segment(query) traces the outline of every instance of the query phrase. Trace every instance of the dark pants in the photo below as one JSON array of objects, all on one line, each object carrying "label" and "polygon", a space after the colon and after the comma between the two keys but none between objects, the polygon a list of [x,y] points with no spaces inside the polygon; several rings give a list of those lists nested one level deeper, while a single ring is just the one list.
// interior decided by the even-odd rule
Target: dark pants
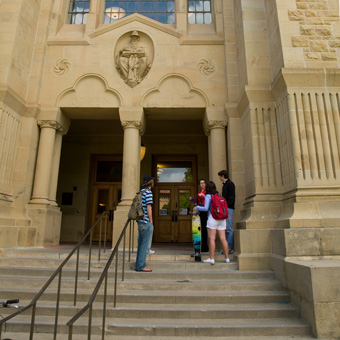
[{"label": "dark pants", "polygon": [[200,211],[201,229],[201,252],[207,252],[209,251],[207,233],[207,227],[206,229],[207,221],[207,212]]}]

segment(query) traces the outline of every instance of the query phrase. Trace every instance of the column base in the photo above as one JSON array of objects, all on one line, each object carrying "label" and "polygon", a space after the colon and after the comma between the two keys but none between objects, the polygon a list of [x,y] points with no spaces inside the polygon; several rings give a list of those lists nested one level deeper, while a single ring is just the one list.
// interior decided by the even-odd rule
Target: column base
[{"label": "column base", "polygon": [[35,204],[50,205],[50,201],[46,198],[32,198],[29,202],[29,204]]},{"label": "column base", "polygon": [[41,204],[28,204],[27,214],[31,219],[32,223],[32,227],[36,228],[36,235],[35,246],[55,245],[59,245],[60,239],[61,220],[62,214],[59,207],[53,207],[49,205]]}]

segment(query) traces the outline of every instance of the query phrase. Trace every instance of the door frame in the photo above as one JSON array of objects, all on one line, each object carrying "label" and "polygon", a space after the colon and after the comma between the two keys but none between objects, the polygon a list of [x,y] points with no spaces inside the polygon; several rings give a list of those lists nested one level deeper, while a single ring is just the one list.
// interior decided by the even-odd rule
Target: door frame
[{"label": "door frame", "polygon": [[[189,155],[153,155],[152,160],[152,176],[156,178],[155,185],[155,198],[154,206],[155,208],[153,213],[154,217],[154,240],[160,242],[191,242],[191,215],[189,219],[177,215],[177,219],[173,220],[171,217],[163,218],[158,214],[158,189],[167,189],[172,188],[174,192],[171,192],[173,199],[177,197],[177,205],[179,197],[177,189],[181,187],[191,190],[191,196],[195,197],[197,189],[197,155]],[[183,162],[192,162],[192,182],[157,182],[157,164],[160,162],[172,162],[170,161]],[[170,241],[166,241],[159,236],[160,226],[159,226],[161,222],[166,223],[170,223],[169,229],[171,230],[169,233],[171,239]],[[180,226],[187,229],[186,233],[190,235],[181,237]],[[172,214],[171,210],[169,214]],[[188,221],[182,221],[186,219]]]},{"label": "door frame", "polygon": [[[96,154],[92,154],[91,157],[91,164],[90,187],[90,191],[88,207],[87,230],[92,226],[95,221],[96,211],[96,203],[95,201],[97,197],[97,193],[98,189],[105,187],[112,187],[112,189],[116,191],[114,195],[117,199],[115,206],[116,207],[118,206],[119,200],[118,194],[118,190],[121,190],[122,182],[102,182],[96,181],[97,175],[97,163],[100,161],[118,161],[122,162],[122,156],[120,155]],[[108,220],[108,224],[107,226],[108,230],[113,229],[113,220]],[[107,236],[111,236],[111,238],[107,239],[108,241],[112,241],[112,233],[111,231]],[[95,238],[92,239],[96,242]]]}]

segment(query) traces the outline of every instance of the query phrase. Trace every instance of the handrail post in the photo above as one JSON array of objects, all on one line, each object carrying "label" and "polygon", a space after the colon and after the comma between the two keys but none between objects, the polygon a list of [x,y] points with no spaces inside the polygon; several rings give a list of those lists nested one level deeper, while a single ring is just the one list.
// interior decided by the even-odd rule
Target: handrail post
[{"label": "handrail post", "polygon": [[128,261],[130,264],[131,260],[131,228],[132,222],[130,219],[129,226],[129,252]]},{"label": "handrail post", "polygon": [[136,222],[132,221],[132,253],[134,253],[134,235],[135,223]]},{"label": "handrail post", "polygon": [[118,255],[119,253],[117,248],[116,258],[115,267],[115,279],[114,294],[114,309],[116,306],[116,302],[117,286],[117,276],[118,260]]},{"label": "handrail post", "polygon": [[34,325],[35,323],[36,306],[36,303],[34,303],[32,310],[31,322],[30,329],[30,335],[29,340],[33,340]]},{"label": "handrail post", "polygon": [[56,340],[57,336],[58,321],[59,311],[60,296],[61,284],[62,271],[59,272],[58,283],[57,297],[56,306],[55,322],[54,329],[54,335],[53,339]]},{"label": "handrail post", "polygon": [[90,235],[90,241],[89,254],[88,269],[88,280],[90,280],[90,273],[91,261],[92,245],[92,236],[93,230]]},{"label": "handrail post", "polygon": [[89,316],[88,331],[88,340],[92,339],[91,338],[92,322],[92,308],[93,310],[92,303],[89,309]]},{"label": "handrail post", "polygon": [[103,307],[103,312],[102,329],[102,340],[104,340],[105,336],[105,329],[106,311],[107,293],[107,288],[108,276],[108,272],[106,272],[105,277],[104,290]]},{"label": "handrail post", "polygon": [[100,218],[100,230],[99,235],[98,250],[98,262],[100,261],[101,257],[101,250],[102,234],[102,226],[103,214]]},{"label": "handrail post", "polygon": [[69,328],[68,340],[72,340],[73,332],[73,324],[71,324],[70,323]]},{"label": "handrail post", "polygon": [[107,231],[107,226],[108,218],[108,214],[105,214],[105,225],[104,240],[104,248],[103,252],[105,253],[106,251],[106,247]]},{"label": "handrail post", "polygon": [[76,269],[75,277],[75,281],[74,298],[74,306],[76,306],[77,298],[77,287],[78,281],[79,265],[79,257],[80,249],[78,246],[77,252]]},{"label": "handrail post", "polygon": [[126,235],[126,231],[125,229],[123,240],[123,254],[122,269],[122,281],[124,281],[125,265],[125,247],[126,249],[125,245]]}]

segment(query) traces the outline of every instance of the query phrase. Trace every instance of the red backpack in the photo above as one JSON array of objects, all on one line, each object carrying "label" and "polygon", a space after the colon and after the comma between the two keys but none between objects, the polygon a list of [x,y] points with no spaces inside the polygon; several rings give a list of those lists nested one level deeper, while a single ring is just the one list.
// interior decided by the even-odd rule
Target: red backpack
[{"label": "red backpack", "polygon": [[218,193],[211,195],[211,213],[214,219],[216,220],[220,220],[227,219],[228,217],[228,211],[226,199],[223,197]]}]

